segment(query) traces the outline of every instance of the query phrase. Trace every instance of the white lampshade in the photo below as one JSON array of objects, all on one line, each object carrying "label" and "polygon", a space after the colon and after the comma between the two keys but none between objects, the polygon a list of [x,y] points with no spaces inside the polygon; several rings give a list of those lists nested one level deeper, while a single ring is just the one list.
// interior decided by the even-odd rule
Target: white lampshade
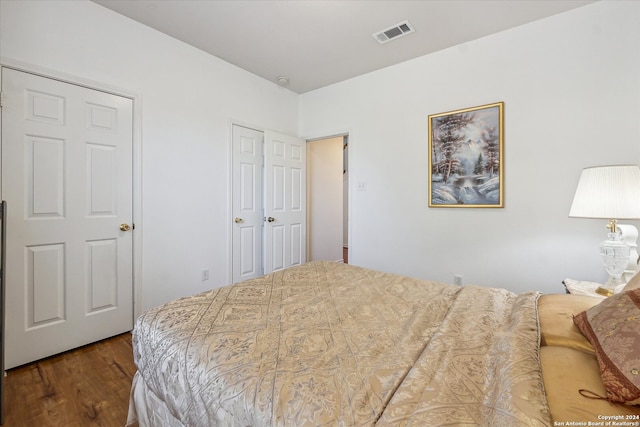
[{"label": "white lampshade", "polygon": [[571,217],[617,219],[640,219],[640,168],[635,165],[614,165],[585,168],[582,172],[575,194],[569,215]]}]

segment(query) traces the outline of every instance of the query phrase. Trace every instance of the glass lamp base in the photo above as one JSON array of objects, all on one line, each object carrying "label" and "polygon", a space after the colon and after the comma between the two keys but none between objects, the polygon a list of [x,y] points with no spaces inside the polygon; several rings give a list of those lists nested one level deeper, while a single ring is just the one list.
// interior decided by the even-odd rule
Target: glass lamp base
[{"label": "glass lamp base", "polygon": [[599,286],[596,290],[595,292],[600,295],[607,297],[608,297],[614,294],[614,291],[611,289],[604,286]]},{"label": "glass lamp base", "polygon": [[616,275],[610,275],[606,283],[603,284],[598,287],[595,292],[599,294],[607,297],[613,295],[615,292],[616,288],[624,283],[624,281],[620,275],[618,275],[619,271],[620,270],[612,272]]},{"label": "glass lamp base", "polygon": [[616,286],[622,283],[621,277],[624,271],[627,266],[630,252],[629,246],[625,243],[621,241],[621,234],[618,232],[608,234],[608,239],[604,241],[600,244],[600,251],[606,271],[609,275],[609,280],[595,291],[602,296],[609,296],[614,294]]}]

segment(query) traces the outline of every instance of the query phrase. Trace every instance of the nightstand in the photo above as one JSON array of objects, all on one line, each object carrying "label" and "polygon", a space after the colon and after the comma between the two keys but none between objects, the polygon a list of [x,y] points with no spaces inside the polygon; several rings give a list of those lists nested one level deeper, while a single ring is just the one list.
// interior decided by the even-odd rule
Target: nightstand
[{"label": "nightstand", "polygon": [[[570,279],[566,279],[562,282],[565,287],[567,293],[579,295],[583,295],[596,297],[604,299],[606,297],[597,293],[596,294],[596,290],[601,284],[596,282],[582,281]],[[616,289],[616,293],[621,291],[625,284],[621,284]]]}]

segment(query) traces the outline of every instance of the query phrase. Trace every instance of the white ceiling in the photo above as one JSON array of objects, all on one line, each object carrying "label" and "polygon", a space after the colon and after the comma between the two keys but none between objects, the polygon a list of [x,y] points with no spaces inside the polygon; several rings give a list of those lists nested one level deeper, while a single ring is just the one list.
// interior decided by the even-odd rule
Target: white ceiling
[{"label": "white ceiling", "polygon": [[[413,1],[287,0],[92,0],[101,5],[200,49],[268,80],[275,82],[280,75],[289,78],[288,89],[298,93],[303,93],[382,68],[591,3],[594,0],[429,0]],[[408,19],[416,31],[380,46],[371,35],[384,29]]]}]

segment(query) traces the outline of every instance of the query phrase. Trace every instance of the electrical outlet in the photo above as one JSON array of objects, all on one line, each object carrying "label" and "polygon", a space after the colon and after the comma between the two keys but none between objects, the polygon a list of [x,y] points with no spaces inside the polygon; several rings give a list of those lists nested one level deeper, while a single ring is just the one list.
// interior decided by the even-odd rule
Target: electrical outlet
[{"label": "electrical outlet", "polygon": [[454,275],[454,285],[462,286],[463,282],[463,276],[461,275]]},{"label": "electrical outlet", "polygon": [[202,269],[202,281],[206,281],[209,280],[209,271],[208,269],[204,269],[203,271]]}]

